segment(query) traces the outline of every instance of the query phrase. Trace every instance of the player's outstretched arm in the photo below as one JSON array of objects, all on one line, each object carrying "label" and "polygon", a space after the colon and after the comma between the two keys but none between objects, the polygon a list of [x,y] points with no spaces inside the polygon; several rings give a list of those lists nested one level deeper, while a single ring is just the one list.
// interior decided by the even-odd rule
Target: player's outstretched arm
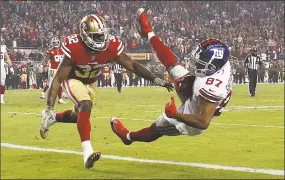
[{"label": "player's outstretched arm", "polygon": [[206,129],[207,129],[214,114],[216,110],[216,103],[212,103],[208,101],[207,102],[204,98],[200,97],[200,114],[183,114],[178,112],[176,107],[175,104],[175,100],[173,96],[171,99],[171,103],[166,104],[165,111],[166,115],[169,117],[174,118],[178,121],[182,122],[192,127],[205,130]]},{"label": "player's outstretched arm", "polygon": [[129,58],[125,53],[121,53],[115,60],[118,64],[122,65],[123,67],[133,72],[139,76],[145,79],[147,79],[154,82],[156,84],[160,86],[165,87],[169,90],[168,91],[173,90],[173,85],[170,83],[157,77],[150,71],[144,66],[136,62]]},{"label": "player's outstretched arm", "polygon": [[60,88],[60,84],[65,80],[66,80],[72,68],[72,64],[69,58],[65,55],[64,55],[63,59],[59,66],[53,79],[51,85],[49,89],[47,100],[47,109],[53,109],[55,102],[56,98]]}]

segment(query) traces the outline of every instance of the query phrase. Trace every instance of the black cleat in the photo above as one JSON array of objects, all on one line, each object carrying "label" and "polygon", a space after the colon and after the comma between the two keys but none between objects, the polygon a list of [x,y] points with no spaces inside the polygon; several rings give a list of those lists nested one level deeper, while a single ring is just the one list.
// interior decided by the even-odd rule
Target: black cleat
[{"label": "black cleat", "polygon": [[99,152],[93,152],[88,158],[85,163],[85,167],[88,169],[93,167],[95,162],[99,160],[101,155],[101,153]]}]

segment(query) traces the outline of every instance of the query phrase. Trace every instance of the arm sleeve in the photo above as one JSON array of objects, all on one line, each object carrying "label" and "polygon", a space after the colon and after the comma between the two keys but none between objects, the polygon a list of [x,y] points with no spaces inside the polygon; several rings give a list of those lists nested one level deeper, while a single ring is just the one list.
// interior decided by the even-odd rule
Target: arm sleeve
[{"label": "arm sleeve", "polygon": [[121,42],[118,38],[117,40],[119,44],[117,50],[117,56],[118,56],[122,53],[124,49],[124,44],[123,46],[122,40]]}]

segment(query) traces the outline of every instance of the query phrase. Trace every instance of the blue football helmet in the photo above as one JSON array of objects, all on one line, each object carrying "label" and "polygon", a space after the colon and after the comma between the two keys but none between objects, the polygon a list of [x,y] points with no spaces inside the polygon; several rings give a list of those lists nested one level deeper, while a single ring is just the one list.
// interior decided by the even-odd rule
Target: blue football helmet
[{"label": "blue football helmet", "polygon": [[190,59],[190,68],[193,68],[195,72],[195,76],[200,77],[210,76],[218,71],[223,68],[224,65],[228,62],[230,53],[229,52],[228,46],[219,40],[217,39],[208,39],[197,45],[196,49],[192,51]]}]

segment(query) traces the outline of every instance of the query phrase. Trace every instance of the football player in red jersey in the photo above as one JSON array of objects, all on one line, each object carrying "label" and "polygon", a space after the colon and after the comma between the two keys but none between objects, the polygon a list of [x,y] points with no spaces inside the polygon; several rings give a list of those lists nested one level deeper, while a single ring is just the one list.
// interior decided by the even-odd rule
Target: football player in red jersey
[{"label": "football player in red jersey", "polygon": [[[63,58],[63,54],[64,54],[61,47],[60,46],[60,41],[57,37],[53,37],[51,41],[51,44],[52,48],[50,48],[47,52],[43,62],[44,67],[45,66],[49,63],[48,78],[48,82],[46,86],[44,88],[42,93],[40,97],[41,99],[45,99],[45,94],[48,89],[50,86],[53,78],[59,65]],[[61,104],[65,104],[65,102],[62,98],[62,87],[60,87],[58,94],[58,103]]]},{"label": "football player in red jersey", "polygon": [[140,8],[137,15],[140,26],[139,28],[141,36],[148,39],[154,49],[159,60],[166,68],[172,81],[174,82],[176,92],[182,104],[177,109],[174,97],[171,97],[171,102],[166,104],[164,112],[158,119],[149,126],[137,131],[130,131],[122,124],[118,118],[114,117],[110,118],[110,124],[113,131],[122,141],[125,145],[129,145],[136,141],[143,142],[152,142],[163,136],[171,136],[186,135],[193,136],[198,135],[205,131],[209,126],[212,120],[221,114],[223,110],[230,100],[232,92],[232,75],[231,66],[229,60],[229,51],[227,45],[216,39],[209,39],[202,42],[195,48],[191,54],[190,63],[193,71],[189,71],[179,64],[175,55],[153,32],[148,17],[143,8]]},{"label": "football player in red jersey", "polygon": [[[90,168],[93,167],[94,162],[100,158],[101,152],[94,152],[94,151],[91,145],[90,138],[91,127],[90,122],[90,116],[95,94],[97,77],[101,72],[101,68],[111,61],[115,61],[122,66],[144,78],[152,81],[157,85],[167,88],[169,91],[173,89],[173,85],[157,77],[142,65],[132,60],[123,52],[124,48],[123,43],[116,37],[110,36],[108,28],[104,20],[101,16],[91,14],[84,17],[79,24],[79,34],[73,34],[66,37],[62,43],[62,49],[64,53],[63,59],[59,66],[51,84],[47,99],[47,109],[42,111],[42,123],[40,129],[40,133],[43,139],[47,138],[47,134],[50,126],[57,122],[68,123],[77,123],[77,127],[81,140],[83,151],[83,161],[86,168]],[[59,90],[61,82],[63,83],[63,87],[74,104],[73,110],[67,110],[63,112],[54,114],[53,110],[57,93]]]},{"label": "football player in red jersey", "polygon": [[20,67],[21,73],[21,87],[22,89],[26,89],[27,87],[27,81],[28,69],[28,65],[24,63],[23,64],[22,63]]}]

